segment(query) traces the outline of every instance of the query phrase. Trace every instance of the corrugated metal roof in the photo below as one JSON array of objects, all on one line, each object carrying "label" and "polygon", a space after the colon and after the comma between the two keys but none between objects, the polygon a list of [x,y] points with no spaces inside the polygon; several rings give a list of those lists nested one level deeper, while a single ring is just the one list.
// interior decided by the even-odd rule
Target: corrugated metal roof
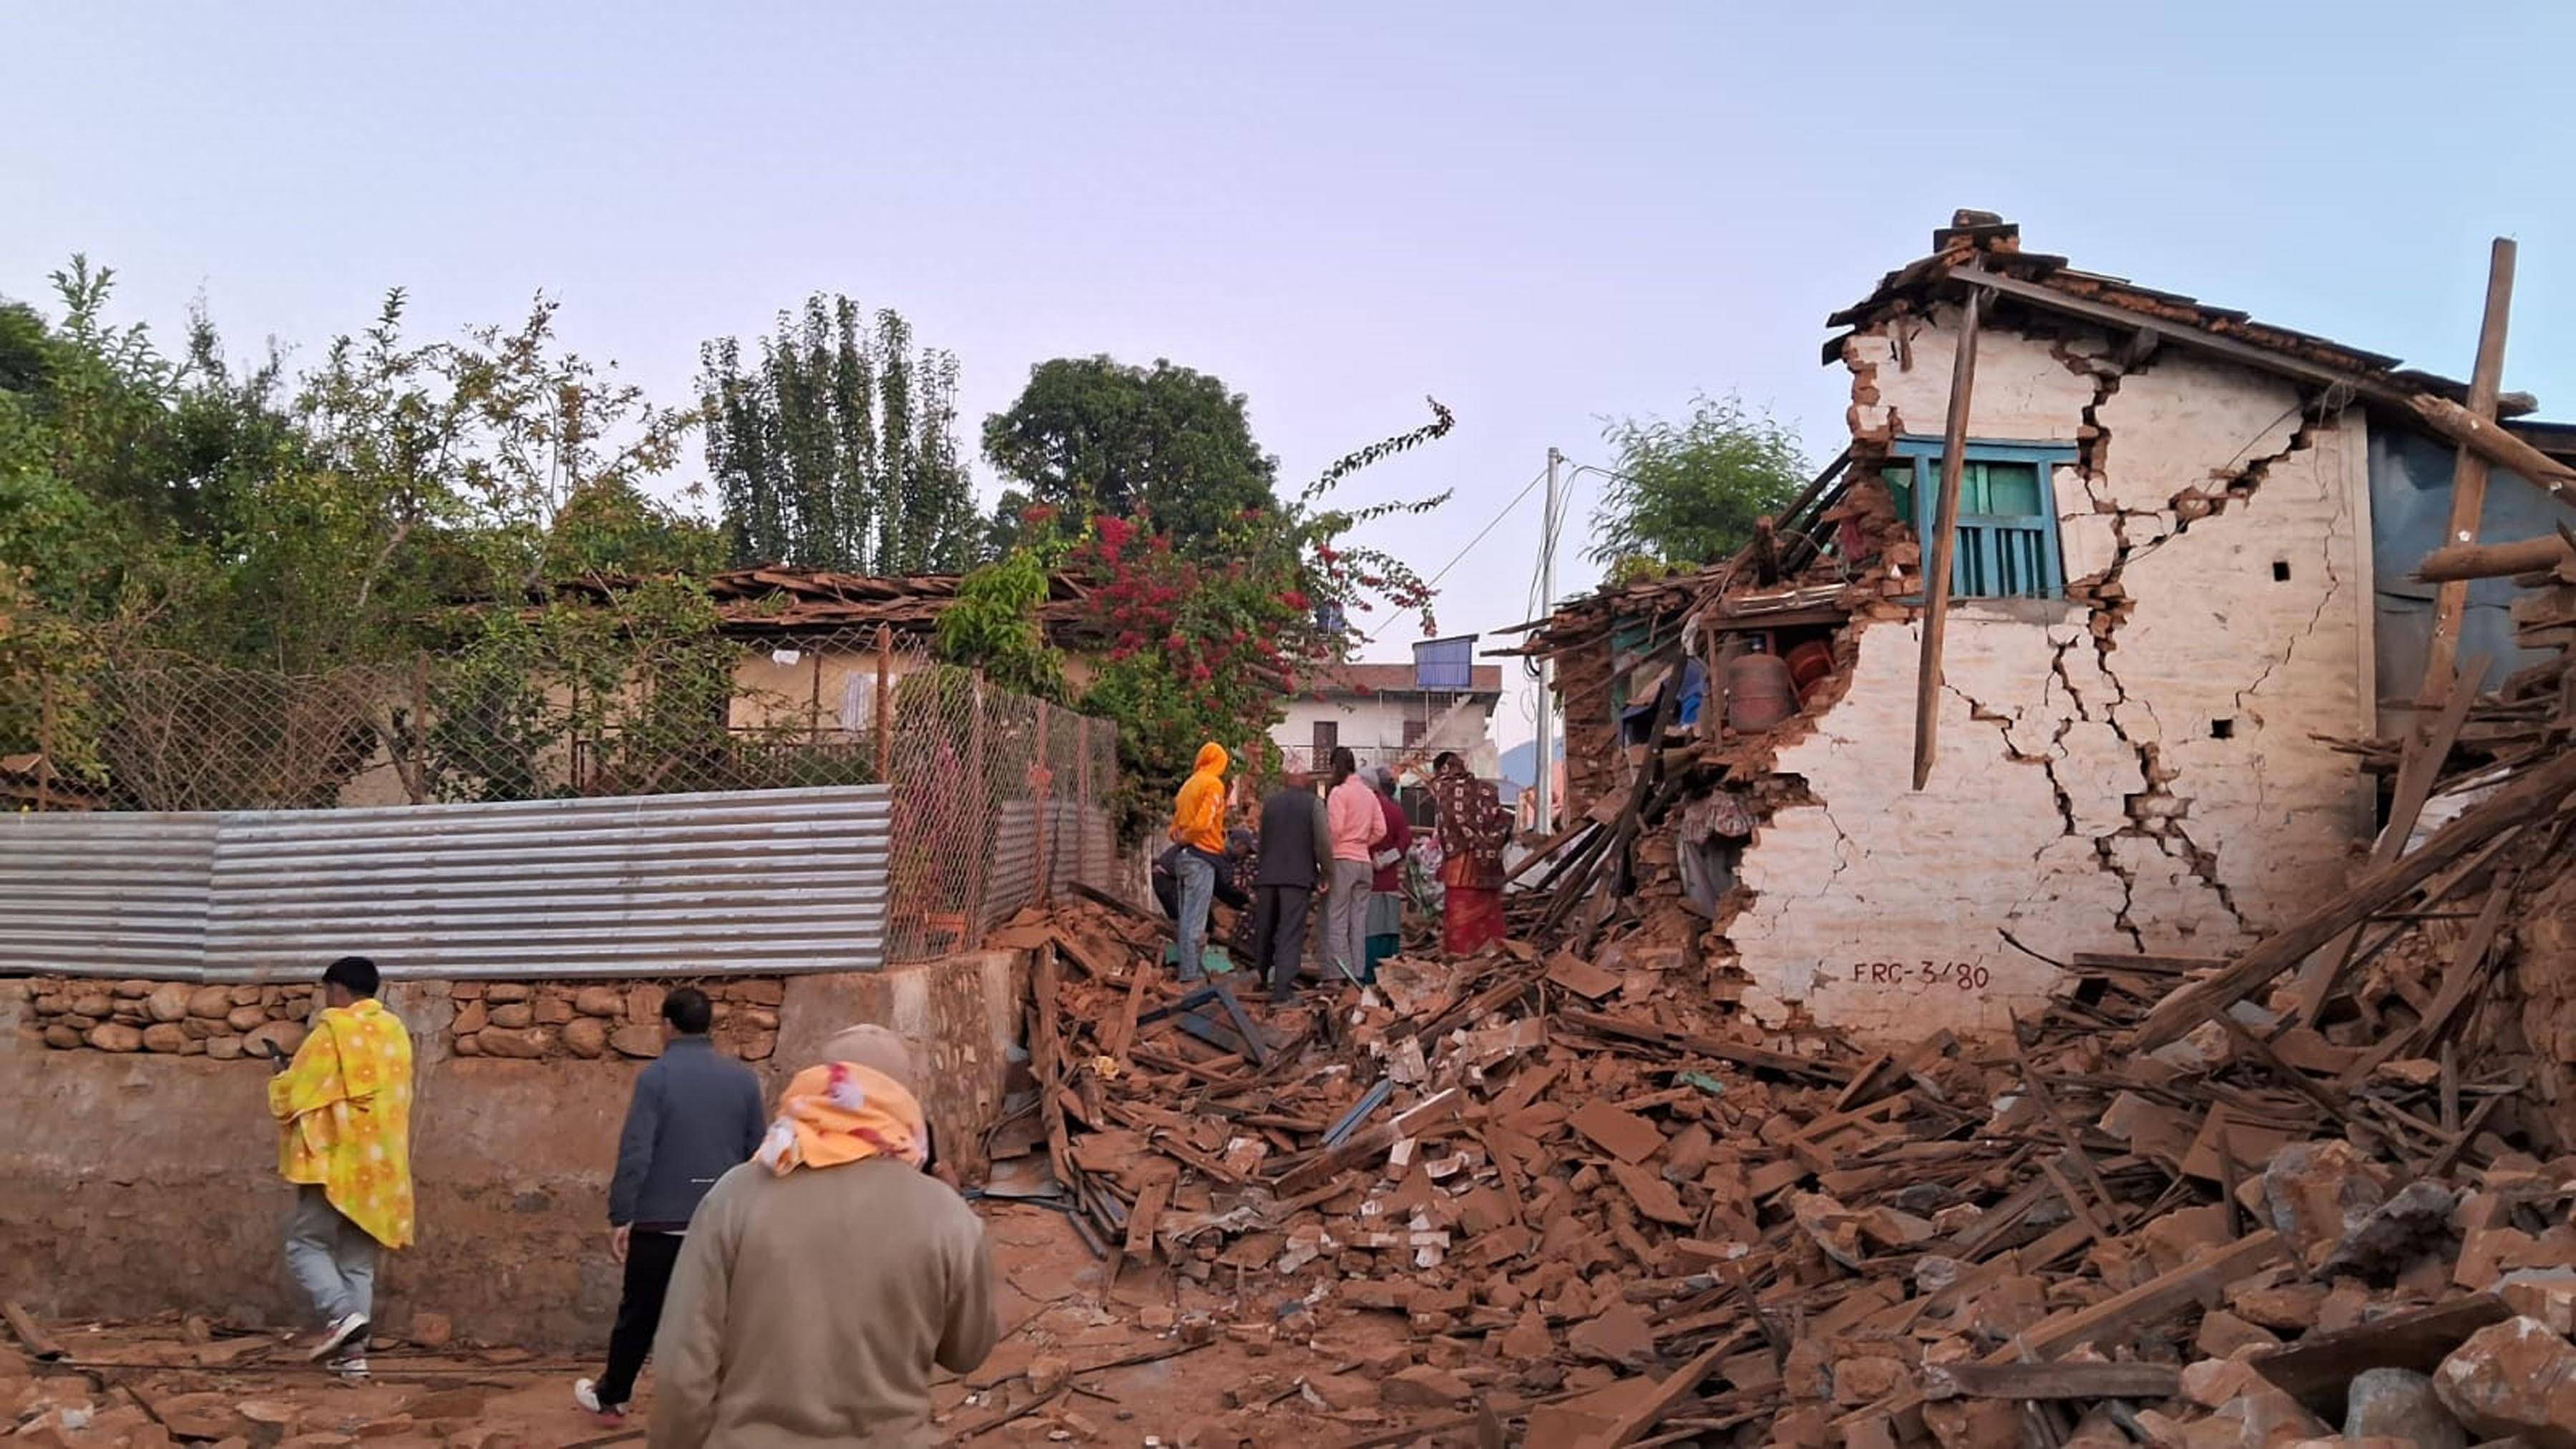
[{"label": "corrugated metal roof", "polygon": [[[871,786],[371,809],[100,816],[20,815],[0,843],[0,969],[233,981],[307,975],[334,955],[363,952],[395,979],[752,973],[877,969],[885,961],[890,810],[887,790]],[[81,904],[149,882],[147,905],[84,909]],[[51,890],[17,889],[51,877]]]},{"label": "corrugated metal roof", "polygon": [[217,826],[213,815],[186,813],[31,813],[0,815],[0,970],[121,976],[155,976],[190,973],[201,966]]}]

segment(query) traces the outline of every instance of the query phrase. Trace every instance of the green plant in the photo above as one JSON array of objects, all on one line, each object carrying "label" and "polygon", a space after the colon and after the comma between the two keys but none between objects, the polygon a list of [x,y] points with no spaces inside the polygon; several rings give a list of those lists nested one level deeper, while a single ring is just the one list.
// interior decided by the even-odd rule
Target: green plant
[{"label": "green plant", "polygon": [[982,438],[987,458],[1017,486],[1005,492],[992,524],[997,548],[1020,542],[1019,526],[1028,508],[1040,506],[1077,521],[1103,515],[1150,520],[1152,529],[1170,534],[1185,553],[1215,555],[1225,527],[1246,510],[1275,507],[1276,459],[1262,450],[1250,431],[1246,398],[1213,376],[1160,359],[1150,368],[1121,364],[1106,356],[1054,359],[1033,367],[1028,383],[1009,411],[987,418]]},{"label": "green plant", "polygon": [[1605,434],[1618,459],[1592,520],[1591,561],[1606,565],[1637,557],[1688,568],[1730,555],[1751,537],[1755,520],[1787,505],[1803,487],[1810,473],[1793,430],[1764,411],[1751,411],[1732,394],[1720,399],[1695,396],[1690,414],[1682,421],[1631,418],[1606,425]]},{"label": "green plant", "polygon": [[747,367],[736,339],[720,338],[701,347],[703,402],[710,421],[706,453],[722,509],[727,549],[736,564],[786,563],[866,573],[954,572],[973,563],[981,544],[970,479],[955,441],[956,358],[941,350],[914,347],[913,330],[898,312],[881,309],[868,324],[851,298],[816,293],[794,317],[781,313],[774,334],[760,340],[760,361]]},{"label": "green plant", "polygon": [[961,578],[955,602],[938,617],[937,640],[941,657],[980,668],[999,687],[1053,701],[1064,697],[1063,655],[1049,643],[1038,615],[1051,590],[1047,556],[1057,550],[1023,546]]}]

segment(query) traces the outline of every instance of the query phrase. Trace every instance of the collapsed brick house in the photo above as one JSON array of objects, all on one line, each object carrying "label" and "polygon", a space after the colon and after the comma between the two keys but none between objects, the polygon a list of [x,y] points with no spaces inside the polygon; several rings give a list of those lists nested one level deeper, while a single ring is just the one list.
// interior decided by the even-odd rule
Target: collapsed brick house
[{"label": "collapsed brick house", "polygon": [[[2405,576],[2445,532],[2455,445],[2426,419],[2457,414],[2466,385],[2398,368],[2397,361],[2020,250],[2017,226],[1965,212],[1920,259],[1832,318],[1823,360],[1850,372],[1849,447],[1802,502],[1728,564],[1586,597],[1535,626],[1520,651],[1553,659],[1568,745],[1569,815],[1605,824],[1645,806],[1629,877],[1585,906],[1597,918],[1637,916],[1632,960],[1694,960],[1761,1021],[1811,1020],[1885,1038],[1996,1028],[2038,1006],[2074,952],[2223,957],[2341,886],[2376,827],[2378,799],[2350,744],[2401,728],[2423,676],[2433,592]],[[1964,298],[1971,283],[1987,288],[1971,397],[1934,761],[1925,786],[1911,789],[1923,577]],[[2487,657],[2490,685],[2520,665],[2499,579],[2474,589],[2458,657]],[[2562,505],[2522,478],[2496,471],[2484,505],[2484,537],[2547,534]],[[2532,403],[2507,395],[2504,430],[2555,462],[2576,455],[2576,429],[2510,420]],[[1630,792],[1649,765],[1671,783]]]}]

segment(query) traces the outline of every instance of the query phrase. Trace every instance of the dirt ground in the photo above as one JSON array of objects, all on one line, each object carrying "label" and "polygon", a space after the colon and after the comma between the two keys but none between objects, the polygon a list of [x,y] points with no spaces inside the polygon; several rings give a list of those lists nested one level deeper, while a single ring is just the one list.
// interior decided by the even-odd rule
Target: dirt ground
[{"label": "dirt ground", "polygon": [[[1387,1436],[1385,1442],[1433,1442],[1449,1411],[1381,1407],[1379,1378],[1411,1360],[1400,1322],[1384,1314],[1312,1313],[1261,1295],[1261,1278],[1239,1299],[1225,1270],[1205,1289],[1158,1266],[1129,1265],[1105,1306],[1100,1291],[1101,1270],[1059,1213],[1040,1207],[995,1201],[982,1204],[995,1254],[1004,1338],[982,1370],[937,1384],[938,1426],[949,1441],[992,1444],[1337,1445]],[[35,1365],[0,1346],[0,1420],[27,1442],[66,1446],[207,1442],[270,1445],[599,1446],[642,1442],[652,1406],[649,1369],[632,1416],[607,1425],[571,1404],[571,1379],[598,1371],[595,1359],[502,1346],[375,1343],[368,1384],[347,1385],[306,1364],[276,1335],[175,1320],[152,1324],[46,1324],[67,1361]]]}]

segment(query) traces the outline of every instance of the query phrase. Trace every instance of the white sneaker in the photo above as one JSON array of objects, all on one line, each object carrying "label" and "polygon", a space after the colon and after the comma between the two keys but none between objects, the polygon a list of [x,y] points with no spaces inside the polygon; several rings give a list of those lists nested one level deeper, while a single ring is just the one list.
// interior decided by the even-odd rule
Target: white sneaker
[{"label": "white sneaker", "polygon": [[370,1377],[367,1360],[363,1355],[348,1355],[331,1361],[328,1370],[345,1383],[363,1383],[369,1381]]},{"label": "white sneaker", "polygon": [[573,1395],[580,1408],[596,1415],[621,1418],[624,1413],[624,1405],[603,1405],[598,1397],[594,1380],[587,1378],[577,1379],[573,1387]]},{"label": "white sneaker", "polygon": [[363,1348],[363,1339],[370,1322],[364,1313],[350,1313],[331,1323],[308,1353],[309,1360],[319,1361],[331,1357],[355,1339]]}]

